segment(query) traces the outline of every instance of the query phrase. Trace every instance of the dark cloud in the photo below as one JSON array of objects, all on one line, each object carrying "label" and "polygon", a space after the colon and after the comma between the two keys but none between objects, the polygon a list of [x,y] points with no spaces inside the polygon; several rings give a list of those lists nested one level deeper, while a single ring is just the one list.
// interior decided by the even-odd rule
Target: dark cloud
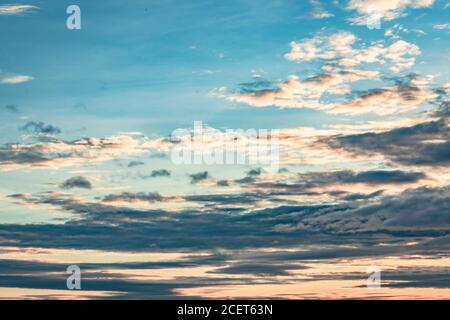
[{"label": "dark cloud", "polygon": [[314,172],[298,174],[296,181],[291,183],[277,182],[258,182],[251,176],[234,181],[239,184],[245,184],[247,188],[268,190],[267,192],[273,195],[276,190],[280,191],[286,194],[305,194],[309,193],[313,190],[319,188],[327,187],[331,185],[347,185],[361,183],[372,185],[406,184],[416,182],[427,177],[423,172],[412,171],[390,170],[375,170],[356,172],[348,170],[343,171],[321,172]]},{"label": "dark cloud", "polygon": [[132,161],[128,163],[128,167],[133,167],[145,165],[145,163],[141,161]]},{"label": "dark cloud", "polygon": [[324,231],[342,234],[349,232],[396,232],[401,233],[406,231],[411,232],[428,232],[433,235],[436,232],[449,232],[450,228],[450,199],[448,195],[450,191],[448,187],[442,188],[423,188],[406,190],[399,195],[393,196],[386,196],[373,203],[357,205],[358,204],[346,205],[340,208],[335,208],[331,211],[327,208],[325,211],[321,210],[310,216],[300,219],[296,223],[285,224],[277,226],[276,229],[282,232],[290,232],[296,230],[307,230]]},{"label": "dark cloud", "polygon": [[[45,152],[43,152],[39,146],[35,146],[26,148],[15,148],[10,145],[0,147],[0,164],[33,164],[38,165],[47,162],[49,159]],[[54,157],[64,157],[64,155],[59,154]]]},{"label": "dark cloud", "polygon": [[447,119],[443,118],[437,121],[423,123],[410,127],[400,128],[385,132],[379,133],[367,133],[354,135],[340,136],[323,140],[329,146],[336,149],[343,149],[357,155],[370,155],[381,154],[393,161],[405,165],[433,165],[448,166],[450,163],[450,132]]},{"label": "dark cloud", "polygon": [[217,183],[218,187],[219,186],[225,187],[230,185],[229,181],[227,180],[219,180]]},{"label": "dark cloud", "polygon": [[259,77],[254,79],[254,81],[248,82],[243,83],[239,84],[239,89],[238,89],[240,93],[254,93],[252,92],[275,90],[277,86],[273,83],[269,81]]},{"label": "dark cloud", "polygon": [[378,184],[388,184],[405,183],[416,182],[426,177],[422,172],[407,172],[399,170],[372,170],[370,171],[355,172],[351,171],[323,172],[317,172],[302,174],[299,175],[301,181],[304,181],[312,185],[317,186],[335,183],[339,183],[350,184],[355,183]]},{"label": "dark cloud", "polygon": [[65,181],[61,184],[61,188],[67,189],[78,188],[88,189],[92,189],[92,185],[91,182],[84,177],[80,176],[76,176],[78,177],[73,177]]},{"label": "dark cloud", "polygon": [[209,173],[207,171],[203,171],[198,173],[189,175],[191,179],[191,184],[194,184],[207,179],[209,178]]},{"label": "dark cloud", "polygon": [[370,199],[375,198],[383,194],[384,191],[382,190],[378,190],[378,191],[371,193],[368,194],[356,193],[346,195],[341,199],[348,201],[366,200]]},{"label": "dark cloud", "polygon": [[43,122],[30,121],[20,128],[20,130],[32,133],[41,134],[47,134],[51,135],[56,134],[60,134],[61,130],[57,127],[49,124],[47,125]]},{"label": "dark cloud", "polygon": [[4,109],[9,112],[12,113],[16,114],[20,113],[18,106],[14,104],[9,104],[5,106]]},{"label": "dark cloud", "polygon": [[123,201],[131,202],[136,201],[158,202],[163,200],[163,198],[160,194],[156,193],[146,193],[142,192],[136,193],[124,192],[120,194],[114,194],[105,196],[103,199],[104,202]]},{"label": "dark cloud", "polygon": [[221,273],[237,275],[250,274],[261,276],[286,276],[290,274],[289,270],[300,270],[306,268],[301,266],[297,265],[282,264],[262,262],[255,263],[247,262],[248,263],[242,262],[244,263],[239,263],[233,264],[229,266],[215,270],[210,273]]},{"label": "dark cloud", "polygon": [[[375,202],[353,202],[330,205],[282,205],[265,209],[237,210],[232,205],[264,199],[253,194],[188,196],[186,199],[203,203],[222,204],[230,204],[232,208],[226,207],[207,207],[197,210],[181,210],[175,214],[161,210],[139,210],[105,205],[108,201],[121,200],[163,201],[159,195],[150,193],[133,194],[129,193],[107,196],[99,203],[85,203],[55,194],[45,194],[16,199],[22,201],[55,206],[78,215],[78,219],[71,220],[61,225],[0,225],[0,243],[9,243],[8,238],[18,246],[68,247],[97,249],[130,250],[163,249],[192,250],[226,248],[230,249],[243,248],[284,247],[312,244],[348,245],[358,243],[362,246],[372,246],[380,242],[389,244],[389,237],[397,241],[408,241],[419,238],[430,239],[445,236],[450,228],[448,188],[434,189],[420,188],[407,191],[397,196],[378,197]],[[445,242],[432,245],[441,249],[446,246]],[[423,253],[431,252],[429,247]]]},{"label": "dark cloud", "polygon": [[260,168],[255,168],[257,169],[252,169],[247,172],[247,176],[257,176],[261,175],[262,171],[262,169]]},{"label": "dark cloud", "polygon": [[171,172],[167,170],[163,169],[159,169],[161,170],[154,170],[152,171],[150,176],[153,177],[166,177],[171,176]]}]

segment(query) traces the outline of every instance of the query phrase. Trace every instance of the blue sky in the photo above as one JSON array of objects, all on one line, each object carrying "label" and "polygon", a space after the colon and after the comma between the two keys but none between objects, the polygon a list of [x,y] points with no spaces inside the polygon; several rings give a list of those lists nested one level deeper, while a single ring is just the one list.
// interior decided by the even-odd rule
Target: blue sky
[{"label": "blue sky", "polygon": [[[89,279],[86,297],[208,297],[208,286],[228,287],[234,297],[251,297],[256,293],[237,284],[263,281],[265,297],[287,296],[302,299],[307,292],[314,292],[313,297],[369,297],[374,293],[358,289],[362,283],[353,282],[359,271],[364,282],[365,266],[376,263],[385,267],[390,280],[388,297],[439,297],[448,293],[449,283],[440,278],[440,271],[426,271],[420,260],[436,266],[448,269],[449,238],[449,93],[450,2],[443,0],[374,0],[306,1],[277,0],[107,1],[29,1],[21,3],[0,2],[0,202],[0,268],[8,277],[10,285],[0,286],[0,296],[68,297],[61,276],[54,278],[51,270],[61,270],[74,259],[88,274],[117,272],[130,278],[104,283]],[[279,129],[279,172],[266,172],[263,165],[175,164],[170,154],[178,146],[191,146],[189,133],[176,142],[167,138],[177,128],[192,128],[195,121],[202,121],[212,142],[225,138],[224,129]],[[81,8],[81,30],[68,30],[66,8],[74,3]],[[412,269],[426,273],[430,282],[443,281],[438,288],[411,278],[408,289],[399,287],[395,280],[407,280]],[[331,292],[302,287],[297,281],[306,277],[318,282],[321,274]],[[11,266],[35,259],[29,279],[21,279]],[[341,283],[325,271],[329,265],[336,265],[335,273],[341,273]],[[208,142],[201,141],[197,148],[210,149]],[[143,289],[134,283],[136,278],[149,288]],[[127,265],[131,262],[146,262],[143,266]],[[300,287],[282,286],[285,280]],[[164,262],[154,263],[152,253]],[[112,256],[114,263],[102,259]],[[159,291],[149,292],[157,284]]]},{"label": "blue sky", "polygon": [[[3,104],[17,104],[31,117],[59,123],[71,132],[78,131],[84,127],[96,127],[98,131],[88,128],[88,134],[110,135],[119,130],[141,130],[147,133],[169,133],[175,128],[188,126],[200,117],[213,126],[250,127],[290,127],[302,125],[320,126],[336,119],[310,110],[254,110],[208,96],[208,92],[222,86],[233,88],[252,79],[251,70],[261,70],[265,79],[272,81],[284,80],[290,74],[310,75],[318,71],[316,65],[309,63],[293,63],[283,59],[291,41],[312,37],[320,31],[331,33],[338,30],[349,30],[365,41],[382,40],[386,29],[400,22],[409,28],[419,28],[426,32],[427,37],[413,32],[401,35],[403,39],[417,43],[424,52],[418,59],[417,71],[439,73],[441,63],[449,62],[444,52],[449,39],[443,31],[433,29],[433,25],[445,21],[447,11],[437,9],[444,6],[444,2],[437,2],[435,11],[429,8],[415,9],[414,14],[392,21],[383,22],[383,28],[379,30],[349,25],[345,19],[354,14],[329,2],[325,9],[336,11],[335,17],[325,19],[310,19],[311,5],[306,1],[291,1],[269,2],[263,5],[257,1],[236,1],[224,3],[207,1],[197,1],[181,4],[173,1],[139,2],[124,7],[120,1],[113,1],[106,5],[90,1],[78,3],[82,9],[82,31],[72,31],[65,28],[65,9],[70,2],[47,3],[38,1],[29,3],[41,9],[19,15],[3,16],[0,22],[3,41],[1,55],[2,71],[32,75],[36,80],[19,86],[4,86],[0,87]],[[442,74],[442,81],[449,80]]]}]

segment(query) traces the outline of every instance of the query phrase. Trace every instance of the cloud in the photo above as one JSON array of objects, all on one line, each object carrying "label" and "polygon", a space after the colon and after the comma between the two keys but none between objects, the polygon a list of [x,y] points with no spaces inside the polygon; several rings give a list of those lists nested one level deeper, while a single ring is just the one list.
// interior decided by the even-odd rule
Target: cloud
[{"label": "cloud", "polygon": [[354,135],[340,136],[324,139],[329,146],[333,148],[343,149],[354,154],[364,154],[369,155],[380,154],[392,161],[404,165],[448,166],[450,163],[450,131],[447,117],[440,120],[422,123],[409,127],[399,128],[384,132],[378,133],[366,133]]},{"label": "cloud", "polygon": [[359,39],[352,33],[341,31],[328,36],[319,36],[298,42],[294,41],[290,43],[291,51],[284,56],[288,60],[298,62],[319,60],[333,62],[342,67],[355,67],[364,64],[371,64],[376,63],[382,65],[387,63],[391,71],[397,73],[401,71],[412,67],[415,63],[415,57],[421,54],[420,48],[416,45],[403,40],[395,40],[391,45],[386,45],[382,42],[376,42],[369,46],[358,48],[353,48]]},{"label": "cloud", "polygon": [[[25,144],[11,144],[0,146],[0,169],[5,170],[15,170],[23,168],[42,168],[51,167],[55,168],[79,165],[86,163],[90,163],[101,162],[116,159],[126,158],[146,153],[152,150],[166,150],[170,143],[161,141],[161,139],[151,140],[145,137],[139,138],[127,135],[119,135],[103,138],[91,137],[71,141],[67,141],[55,139],[41,143]],[[29,129],[35,129],[34,124]],[[39,124],[35,128],[42,128]],[[45,125],[43,130],[46,131]]]},{"label": "cloud", "polygon": [[167,177],[171,175],[170,171],[163,169],[159,170],[153,170],[151,173],[151,177]]},{"label": "cloud", "polygon": [[315,19],[322,19],[331,17],[335,16],[333,14],[323,9],[323,7],[320,1],[321,0],[309,0],[311,7],[312,5],[312,9],[310,15],[310,16]]},{"label": "cloud", "polygon": [[398,192],[404,189],[408,185],[413,186],[422,185],[426,183],[427,176],[422,172],[416,171],[404,171],[398,170],[380,170],[354,171],[348,170],[316,172],[310,172],[298,174],[293,174],[290,178],[284,177],[270,181],[257,181],[251,178],[244,182],[244,179],[229,181],[227,183],[243,184],[244,190],[249,190],[250,194],[245,194],[260,200],[277,202],[279,197],[287,200],[286,196],[293,196],[292,199],[302,201],[298,196],[307,196],[309,200],[315,203],[322,203],[331,199],[335,201],[343,200],[347,201],[362,200],[360,199],[368,200],[379,196],[386,190],[391,190],[391,192]]},{"label": "cloud", "polygon": [[422,187],[422,188],[407,190],[399,195],[393,196],[387,196],[379,200],[375,204],[365,205],[352,209],[352,208],[330,212],[325,212],[314,214],[302,220],[296,227],[302,229],[326,230],[329,232],[336,232],[340,233],[382,230],[401,231],[407,230],[411,231],[418,230],[447,230],[450,226],[450,217],[448,214],[450,207],[450,200],[447,195],[449,191],[448,187],[434,189]]},{"label": "cloud", "polygon": [[416,182],[426,177],[422,172],[409,172],[398,170],[372,170],[370,171],[353,172],[351,171],[321,172],[314,172],[302,174],[299,174],[299,181],[307,181],[310,186],[314,185],[335,184],[350,184],[355,183],[378,184],[398,184]]},{"label": "cloud", "polygon": [[[218,95],[232,101],[243,103],[256,107],[307,108],[333,113],[356,115],[366,113],[374,113],[380,115],[385,115],[408,111],[421,105],[434,102],[438,95],[435,91],[429,88],[433,79],[432,76],[421,77],[415,74],[404,77],[409,81],[402,81],[393,86],[389,85],[379,88],[370,89],[363,92],[354,92],[352,87],[354,83],[366,80],[380,80],[384,68],[388,68],[392,72],[397,73],[410,68],[415,64],[416,56],[421,54],[419,47],[403,40],[396,40],[389,45],[382,41],[374,42],[367,46],[355,47],[358,40],[356,36],[348,32],[338,32],[327,36],[318,36],[298,42],[291,42],[291,51],[285,55],[286,59],[297,62],[319,60],[322,64],[320,73],[302,80],[298,75],[292,75],[284,82],[272,83],[267,80],[241,84],[240,88],[237,92],[226,95],[222,92]],[[381,65],[377,70],[370,70],[364,67],[374,64]],[[383,80],[390,79],[384,76]]]},{"label": "cloud", "polygon": [[47,125],[42,122],[30,121],[20,128],[20,130],[25,131],[31,133],[49,135],[60,134],[61,130],[57,127],[49,124]]},{"label": "cloud", "polygon": [[381,115],[390,115],[406,112],[423,105],[436,103],[443,95],[430,86],[433,79],[431,76],[423,77],[415,74],[411,74],[401,78],[393,78],[396,84],[362,91],[352,92],[349,84],[357,81],[378,78],[378,72],[366,71],[352,69],[345,71],[341,69],[327,69],[332,73],[326,73],[302,80],[295,76],[290,77],[286,82],[279,84],[276,89],[257,90],[252,92],[248,90],[240,93],[232,94],[228,97],[229,100],[244,103],[256,107],[267,107],[274,106],[284,108],[307,108],[320,110],[334,114],[343,114],[356,115],[370,113]]},{"label": "cloud", "polygon": [[347,10],[357,11],[357,15],[349,20],[354,24],[359,25],[371,25],[371,23],[378,21],[390,21],[406,15],[406,11],[408,8],[417,9],[430,7],[434,4],[434,0],[350,0],[347,6]]},{"label": "cloud", "polygon": [[[15,225],[0,225],[0,244],[9,244],[8,240],[14,240],[14,245],[22,247],[43,246],[51,248],[65,248],[143,251],[163,249],[190,250],[194,253],[204,249],[281,248],[314,245],[312,250],[291,253],[293,258],[316,259],[378,254],[375,244],[389,242],[397,246],[381,246],[383,254],[390,252],[403,252],[407,249],[432,255],[431,246],[423,248],[421,240],[438,239],[446,234],[438,233],[450,228],[448,187],[411,189],[399,194],[381,197],[376,195],[371,200],[336,204],[308,205],[289,205],[283,204],[262,209],[240,210],[217,206],[207,207],[200,210],[180,210],[175,214],[161,210],[137,210],[121,207],[106,206],[104,199],[99,203],[82,202],[65,195],[50,193],[15,199],[29,203],[50,205],[77,214],[75,218],[62,224]],[[234,204],[255,198],[250,195],[217,195],[208,201]],[[142,201],[159,201],[158,195],[145,193],[129,194],[116,195],[125,202]],[[348,245],[352,248],[317,250],[318,243],[322,246]],[[434,243],[433,248],[443,250],[444,243]],[[192,201],[197,197],[199,201],[207,201],[209,195],[203,195],[203,200],[194,194]],[[404,247],[412,239],[421,244]],[[264,199],[268,199],[268,193],[260,193]],[[111,201],[119,199],[113,195]]]},{"label": "cloud", "polygon": [[32,12],[39,9],[40,8],[32,5],[14,4],[10,4],[12,5],[0,5],[0,15],[17,15]]},{"label": "cloud", "polygon": [[191,184],[194,184],[207,179],[209,178],[209,173],[207,171],[203,171],[198,173],[189,175],[191,179]]},{"label": "cloud", "polygon": [[380,115],[387,115],[405,112],[422,105],[433,103],[438,98],[438,94],[426,85],[431,79],[420,79],[418,76],[414,75],[409,78],[408,82],[382,88],[368,90],[361,93],[351,100],[338,104],[329,110],[330,113],[359,114],[367,113],[371,112]]},{"label": "cloud", "polygon": [[16,114],[20,113],[19,108],[17,105],[13,104],[9,104],[5,106],[4,109],[9,112],[12,113]]},{"label": "cloud", "polygon": [[132,161],[128,163],[128,167],[133,167],[145,165],[145,163],[141,161]]},{"label": "cloud", "polygon": [[450,30],[450,23],[446,23],[444,24],[434,24],[433,27],[434,29],[441,30]]},{"label": "cloud", "polygon": [[92,189],[92,185],[91,182],[84,177],[80,176],[79,176],[68,179],[61,184],[61,188],[66,189],[79,188],[88,189]]},{"label": "cloud", "polygon": [[137,193],[124,192],[121,194],[114,194],[105,196],[102,201],[107,202],[133,202],[137,201],[154,202],[158,202],[163,200],[163,197],[157,193],[145,193],[141,192]]},{"label": "cloud", "polygon": [[230,95],[227,100],[245,103],[257,107],[262,107],[275,106],[285,108],[311,108],[323,110],[332,108],[333,104],[322,101],[322,97],[326,94],[342,96],[350,93],[350,89],[347,84],[361,80],[377,78],[379,73],[375,71],[371,71],[353,70],[340,70],[333,73],[326,73],[318,75],[302,80],[296,76],[290,76],[286,82],[279,83],[275,89],[268,89],[252,91],[246,91]]},{"label": "cloud", "polygon": [[255,168],[257,169],[252,169],[247,172],[247,176],[260,176],[262,173],[262,169],[260,168]]},{"label": "cloud", "polygon": [[33,77],[26,75],[5,74],[4,74],[0,73],[0,83],[3,84],[7,84],[11,85],[18,84],[30,81],[34,79]]}]

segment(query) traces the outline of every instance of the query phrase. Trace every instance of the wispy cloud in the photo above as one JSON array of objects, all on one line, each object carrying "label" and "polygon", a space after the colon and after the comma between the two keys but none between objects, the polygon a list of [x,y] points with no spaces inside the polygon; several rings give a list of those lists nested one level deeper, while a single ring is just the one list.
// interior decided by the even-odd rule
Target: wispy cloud
[{"label": "wispy cloud", "polygon": [[433,28],[439,30],[450,30],[450,23],[446,23],[444,24],[437,24],[433,25]]},{"label": "wispy cloud", "polygon": [[0,15],[17,15],[35,11],[39,9],[39,7],[31,5],[19,4],[10,4],[8,5],[0,5]]},{"label": "wispy cloud", "polygon": [[24,75],[8,74],[4,74],[0,73],[0,83],[3,84],[7,84],[11,85],[23,83],[30,81],[34,79],[32,76]]},{"label": "wispy cloud", "polygon": [[310,4],[312,7],[312,9],[310,13],[310,16],[315,19],[322,19],[332,17],[335,15],[329,12],[324,9],[320,0],[309,0]]}]

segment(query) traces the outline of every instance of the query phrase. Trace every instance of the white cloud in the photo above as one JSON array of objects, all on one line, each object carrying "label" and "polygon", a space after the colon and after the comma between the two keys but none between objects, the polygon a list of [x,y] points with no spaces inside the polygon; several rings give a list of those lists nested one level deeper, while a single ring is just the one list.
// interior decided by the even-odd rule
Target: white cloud
[{"label": "white cloud", "polygon": [[349,20],[356,25],[369,25],[376,21],[390,21],[406,15],[405,11],[409,8],[417,9],[430,7],[434,4],[434,0],[349,0],[347,7],[348,10],[353,10],[357,12],[357,15]]},{"label": "white cloud", "polygon": [[32,5],[28,5],[16,4],[14,5],[1,5],[0,8],[0,15],[14,15],[26,13],[35,10],[40,9],[37,7]]},{"label": "white cloud", "polygon": [[382,42],[377,42],[367,47],[357,48],[353,48],[358,39],[356,36],[348,32],[339,32],[328,36],[319,36],[298,42],[294,41],[290,43],[291,51],[284,56],[287,60],[299,62],[304,61],[323,60],[330,62],[335,62],[340,65],[346,67],[353,67],[358,66],[364,63],[373,63],[384,64],[389,63],[390,70],[394,72],[398,72],[411,67],[415,64],[415,56],[422,54],[420,48],[414,44],[401,40],[397,40],[390,45],[386,45]]},{"label": "white cloud", "polygon": [[351,90],[348,84],[357,81],[378,78],[379,74],[377,71],[349,69],[343,70],[335,67],[328,70],[333,72],[318,75],[302,80],[296,76],[290,76],[287,81],[278,84],[276,89],[240,93],[234,94],[228,97],[229,100],[248,104],[257,107],[275,106],[285,108],[300,108],[329,109],[335,106],[334,104],[322,102],[321,98],[326,94],[341,95],[349,94]]},{"label": "white cloud", "polygon": [[[433,102],[439,96],[430,88],[433,76],[422,77],[414,76],[405,82],[379,88],[372,89],[358,94],[353,98],[346,97],[353,92],[350,84],[358,81],[379,79],[380,75],[379,71],[351,69],[347,67],[343,68],[335,65],[326,65],[322,68],[326,73],[302,80],[296,76],[290,76],[287,81],[278,84],[275,89],[270,89],[247,91],[249,90],[227,96],[228,100],[244,103],[254,107],[268,107],[273,106],[283,108],[307,108],[325,111],[329,113],[338,114],[357,115],[371,113],[384,116],[404,113],[420,106]],[[395,55],[397,51],[393,50],[387,54]]]},{"label": "white cloud", "polygon": [[0,72],[0,83],[3,84],[18,84],[30,81],[34,79],[33,77],[26,75],[5,74],[3,76]]},{"label": "white cloud", "polygon": [[380,115],[389,115],[401,113],[408,111],[413,108],[433,101],[438,96],[430,90],[413,86],[391,86],[380,89],[369,91],[359,96],[353,100],[346,102],[336,106],[328,112],[332,113],[339,113],[357,115],[371,112]]},{"label": "white cloud", "polygon": [[439,30],[450,30],[450,23],[446,23],[444,24],[437,24],[433,25],[433,28]]},{"label": "white cloud", "polygon": [[320,1],[318,0],[311,0],[309,1],[312,7],[312,12],[311,10],[310,16],[315,19],[322,19],[331,17],[335,16],[333,14],[323,9],[323,7]]}]

